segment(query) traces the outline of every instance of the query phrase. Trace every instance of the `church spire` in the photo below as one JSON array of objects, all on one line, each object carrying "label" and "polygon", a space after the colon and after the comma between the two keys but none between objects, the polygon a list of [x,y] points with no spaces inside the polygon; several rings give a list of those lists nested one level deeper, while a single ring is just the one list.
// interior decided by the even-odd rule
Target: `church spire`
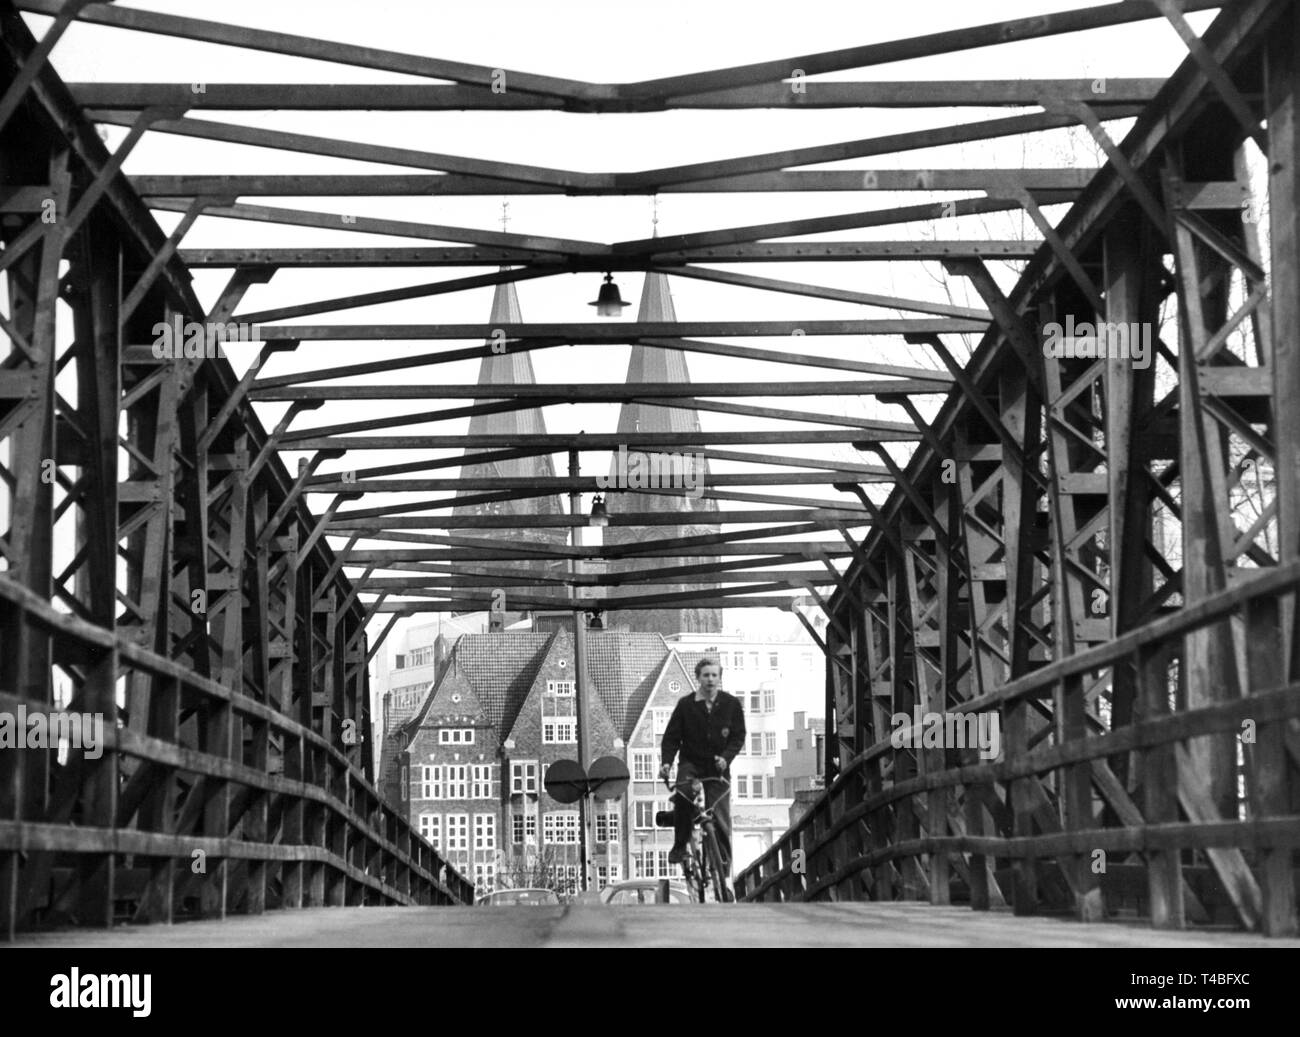
[{"label": "church spire", "polygon": [[[712,498],[645,493],[609,493],[605,499],[610,514],[644,511],[679,513],[680,525],[647,527],[611,526],[605,530],[605,543],[610,544],[718,533],[717,504]],[[718,632],[723,624],[720,610],[689,608],[617,613],[610,622],[637,631],[658,632],[666,635],[684,632]],[[620,437],[640,432],[689,433],[702,430],[696,410],[632,402],[622,405],[617,429]],[[691,382],[684,352],[634,343],[625,379],[627,383],[668,383],[685,385]],[[638,322],[675,322],[676,316],[666,274],[653,271],[647,273],[642,289]],[[611,571],[626,571],[707,562],[706,558],[674,559],[657,558],[650,562],[639,561],[611,562]],[[696,471],[702,486],[709,486],[709,467],[705,459]],[[614,485],[618,485],[618,453],[611,462]],[[646,448],[690,453],[691,447]],[[673,590],[693,589],[686,585],[674,586]]]}]

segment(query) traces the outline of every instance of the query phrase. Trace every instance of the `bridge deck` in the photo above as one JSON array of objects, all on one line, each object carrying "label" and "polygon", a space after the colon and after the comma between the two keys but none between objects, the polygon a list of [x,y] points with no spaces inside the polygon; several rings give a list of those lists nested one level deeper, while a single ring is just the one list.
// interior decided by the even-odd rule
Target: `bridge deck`
[{"label": "bridge deck", "polygon": [[558,947],[590,946],[671,947],[690,945],[792,947],[1244,947],[1249,946],[1300,947],[1300,940],[1271,939],[1231,930],[1158,931],[1141,922],[1084,924],[1056,917],[1014,917],[1008,910],[975,914],[965,907],[937,907],[921,903],[847,903],[763,904],[607,908],[598,906],[469,908],[352,908],[313,909],[164,926],[126,927],[97,932],[82,930],[20,935],[17,945],[53,947],[482,947],[491,946]]}]

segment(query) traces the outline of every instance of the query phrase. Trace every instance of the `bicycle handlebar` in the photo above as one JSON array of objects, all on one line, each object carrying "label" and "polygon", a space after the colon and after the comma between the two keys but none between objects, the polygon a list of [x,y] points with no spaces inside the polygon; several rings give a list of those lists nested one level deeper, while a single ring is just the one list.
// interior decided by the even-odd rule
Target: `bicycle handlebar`
[{"label": "bicycle handlebar", "polygon": [[[724,778],[719,777],[695,776],[689,781],[702,783],[711,781],[716,782],[722,782],[728,789],[731,783]],[[676,794],[679,791],[676,784],[667,777],[663,778],[667,790]]]}]

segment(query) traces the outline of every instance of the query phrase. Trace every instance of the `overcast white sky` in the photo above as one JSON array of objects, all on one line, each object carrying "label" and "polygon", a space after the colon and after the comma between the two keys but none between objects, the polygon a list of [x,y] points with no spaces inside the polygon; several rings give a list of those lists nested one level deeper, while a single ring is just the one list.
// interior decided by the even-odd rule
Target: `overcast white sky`
[{"label": "overcast white sky", "polygon": [[[587,0],[547,4],[522,0],[454,4],[399,0],[289,2],[233,0],[215,4],[134,1],[130,6],[520,71],[592,81],[634,81],[847,47],[1084,6],[1083,1],[1021,0],[896,3],[683,2],[620,4]],[[550,112],[316,113],[201,112],[198,117],[424,150],[587,171],[635,170],[836,142],[1015,114],[1015,109],[908,110],[697,111],[601,116]],[[58,45],[53,61],[65,81],[296,82],[412,82],[413,77],[77,24]],[[839,73],[826,80],[1167,76],[1187,54],[1172,28],[1159,18],[1144,23]],[[665,195],[659,202],[660,235],[891,207],[971,194],[862,192],[855,194]],[[410,172],[389,167],[150,133],[126,162],[127,173]],[[510,200],[510,231],[610,242],[650,235],[651,202],[645,197],[569,198],[517,195]],[[672,288],[678,319],[835,319],[897,316],[893,311],[673,278]],[[942,168],[966,166],[1070,165],[1096,152],[1080,133],[1053,132],[1022,139],[940,148],[817,168]],[[242,308],[247,311],[481,272],[463,269],[286,271],[248,293]],[[253,199],[266,204],[499,230],[500,197],[399,199]],[[869,264],[723,266],[765,276],[945,301],[937,266]],[[203,218],[183,242],[183,247],[430,244],[378,236]],[[304,323],[487,322],[491,288],[299,319]],[[583,273],[519,284],[522,317],[529,322],[589,320],[599,276]],[[627,347],[569,347],[532,353],[538,382],[623,381]],[[1023,216],[997,215],[815,236],[821,238],[1036,236]],[[307,343],[296,353],[270,361],[266,374],[424,351],[429,343]],[[833,373],[693,354],[687,360],[696,381],[830,378]],[[799,344],[812,352],[936,367],[935,360],[893,338],[806,340]],[[548,407],[545,418],[550,432],[614,430],[616,406]],[[479,362],[440,366],[432,376],[399,371],[358,382],[475,381]],[[808,409],[906,419],[900,410],[851,397],[805,401]],[[294,428],[371,416],[374,404],[343,402],[302,418]],[[205,304],[213,302],[228,272],[198,271],[195,286]],[[704,413],[704,430],[784,425]],[[344,469],[411,459],[409,455],[353,454],[333,466]],[[846,446],[789,448],[788,453],[862,460]],[[619,275],[624,298],[636,303],[642,275]],[[467,421],[392,430],[462,432]],[[831,489],[773,487],[772,492],[830,497]],[[382,405],[385,414],[429,408],[419,402]],[[605,471],[608,458],[588,454],[583,472]],[[264,423],[272,426],[283,405],[260,405]],[[251,350],[234,347],[231,360],[242,371]],[[977,304],[959,283],[952,286],[956,301]],[[1206,13],[1188,16],[1199,32],[1214,16]],[[1015,264],[997,272],[1005,287],[1014,282]],[[170,231],[179,217],[159,212],[159,223]],[[745,343],[789,349],[788,339]],[[50,20],[33,16],[28,20],[39,35]],[[743,470],[720,462],[714,471]]]}]

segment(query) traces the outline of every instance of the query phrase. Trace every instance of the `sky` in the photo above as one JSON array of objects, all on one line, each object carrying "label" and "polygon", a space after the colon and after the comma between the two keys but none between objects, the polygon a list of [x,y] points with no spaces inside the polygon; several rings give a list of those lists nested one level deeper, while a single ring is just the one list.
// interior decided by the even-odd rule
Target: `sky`
[{"label": "sky", "polygon": [[[706,3],[671,0],[654,4],[487,2],[456,4],[395,0],[301,3],[231,0],[218,5],[137,0],[129,6],[512,70],[602,82],[628,82],[835,49],[1086,6],[1082,1],[1002,0],[980,3]],[[461,155],[588,171],[636,170],[857,139],[1014,114],[1017,109],[970,109],[682,111],[626,115],[517,112],[348,113],[203,111],[194,117]],[[419,81],[415,77],[76,24],[54,50],[54,65],[66,81],[382,83]],[[1171,25],[1157,18],[1149,22],[832,74],[826,80],[1167,76],[1187,54]],[[657,202],[658,234],[664,235],[970,196],[969,192],[666,195]],[[381,173],[407,170],[322,156],[300,155],[150,133],[128,158],[126,173]],[[644,196],[591,198],[511,197],[509,231],[607,242],[651,235],[652,202]],[[1097,150],[1079,130],[1054,132],[811,167],[860,169],[1095,164]],[[820,320],[898,316],[894,311],[674,278],[671,284],[678,319]],[[944,285],[936,264],[718,265],[763,276],[912,297],[979,305],[960,280]],[[247,293],[243,312],[481,272],[461,269],[284,271]],[[499,230],[502,198],[250,199],[263,204]],[[348,231],[295,228],[203,217],[185,238],[183,248],[430,244]],[[305,323],[481,323],[487,321],[492,289],[486,289],[302,318]],[[580,273],[529,281],[517,286],[523,319],[530,322],[589,321],[600,276]],[[553,348],[531,354],[538,383],[624,380],[627,346]],[[818,240],[905,237],[1038,237],[1022,213],[815,235]],[[428,343],[308,343],[267,363],[264,376],[422,351]],[[808,352],[938,368],[936,358],[895,338],[800,340]],[[825,371],[690,354],[687,361],[695,381],[823,379]],[[546,409],[549,432],[613,430],[618,412],[614,405],[569,405]],[[860,397],[748,402],[905,421],[903,412]],[[347,401],[299,419],[295,429],[374,415],[374,404]],[[704,412],[704,430],[790,426]],[[216,300],[228,272],[199,270],[194,285],[205,306]],[[411,456],[352,453],[323,471],[409,460]],[[474,382],[478,361],[437,367],[435,380]],[[864,461],[846,445],[787,452]],[[625,300],[637,302],[641,274],[618,275]],[[830,497],[830,488],[772,487],[771,492]],[[1004,290],[1013,284],[1020,264],[993,266]],[[245,368],[256,346],[228,349],[237,372]],[[606,456],[584,455],[584,475],[607,470]],[[393,430],[461,432],[468,421]],[[263,424],[271,428],[285,405],[259,404]],[[400,372],[354,380],[388,383],[422,377]],[[385,414],[426,409],[430,403],[383,404]],[[761,629],[760,609],[727,618]],[[789,341],[754,339],[744,344],[789,349]],[[1213,17],[1210,12],[1188,16],[1199,33]],[[157,220],[169,232],[180,217],[162,211]],[[713,471],[742,471],[748,466],[721,462]],[[50,20],[27,16],[38,36]],[[319,512],[327,499],[314,495],[308,502]],[[107,129],[111,147],[124,133]],[[281,455],[292,471],[299,455]]]}]

